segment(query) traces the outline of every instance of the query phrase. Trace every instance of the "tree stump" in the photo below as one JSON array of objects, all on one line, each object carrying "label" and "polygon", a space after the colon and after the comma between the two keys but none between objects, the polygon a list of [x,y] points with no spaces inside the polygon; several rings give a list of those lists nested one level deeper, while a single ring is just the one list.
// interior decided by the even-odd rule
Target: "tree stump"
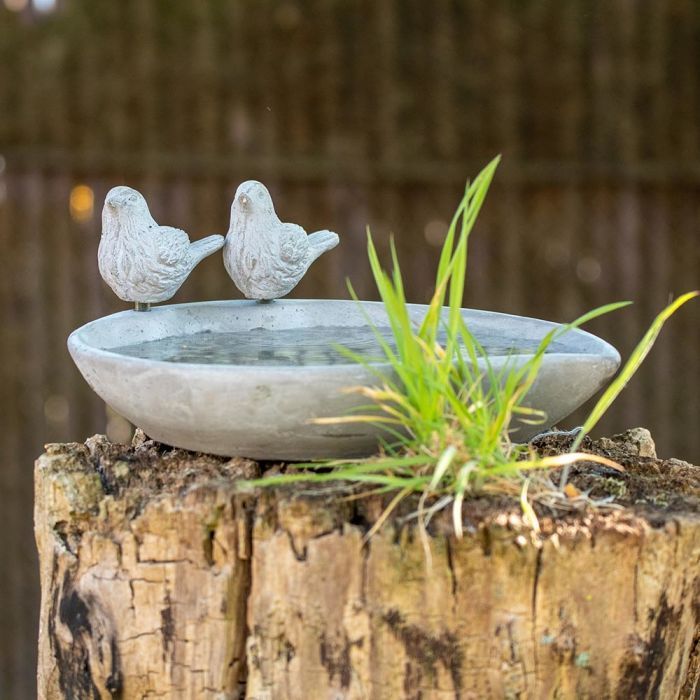
[{"label": "tree stump", "polygon": [[[616,482],[621,498],[640,500],[635,484],[656,482],[663,494],[619,511],[586,511],[553,518],[542,512],[540,534],[524,526],[515,501],[500,497],[478,498],[465,505],[465,537],[457,540],[446,517],[435,517],[425,539],[402,510],[364,545],[363,538],[384,507],[379,496],[356,498],[342,485],[291,487],[255,492],[241,491],[238,481],[261,473],[259,464],[170,450],[139,437],[134,447],[115,445],[98,436],[83,444],[50,445],[36,463],[36,535],[40,558],[42,594],[38,669],[39,697],[48,699],[123,698],[387,699],[514,698],[695,698],[700,672],[700,469],[676,460],[660,461],[629,442],[600,441],[595,448],[617,457],[628,469]],[[591,469],[574,473],[583,489],[587,480],[616,481]]]}]

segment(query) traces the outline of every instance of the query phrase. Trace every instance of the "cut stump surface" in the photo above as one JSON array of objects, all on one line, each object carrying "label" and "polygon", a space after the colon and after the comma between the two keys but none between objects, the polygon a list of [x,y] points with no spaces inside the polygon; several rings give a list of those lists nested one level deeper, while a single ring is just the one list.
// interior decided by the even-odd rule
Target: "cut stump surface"
[{"label": "cut stump surface", "polygon": [[336,484],[243,492],[239,481],[260,474],[261,465],[241,459],[228,460],[166,448],[139,437],[133,446],[114,445],[99,435],[83,444],[50,445],[36,463],[36,535],[40,558],[42,592],[38,678],[41,699],[126,698],[384,699],[581,698],[695,698],[700,676],[700,469],[679,460],[658,460],[637,432],[587,445],[588,449],[616,458],[627,470],[617,477],[589,465],[574,472],[573,481],[581,491],[614,491],[624,510],[554,514],[540,507],[540,534],[525,527],[515,499],[484,496],[465,505],[465,538],[456,539],[445,517],[435,517],[425,539],[402,509],[363,547],[363,538],[384,508],[379,496],[356,498],[348,487]]}]

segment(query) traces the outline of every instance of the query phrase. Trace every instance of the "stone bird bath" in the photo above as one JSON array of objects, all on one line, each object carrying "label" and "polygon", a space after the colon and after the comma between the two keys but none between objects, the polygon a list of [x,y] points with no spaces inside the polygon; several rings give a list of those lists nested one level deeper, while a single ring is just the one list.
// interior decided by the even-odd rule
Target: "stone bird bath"
[{"label": "stone bird bath", "polygon": [[[136,302],[137,308],[93,321],[73,332],[68,339],[69,352],[88,383],[103,400],[156,440],[173,446],[222,455],[264,459],[301,460],[369,456],[377,450],[381,429],[362,423],[314,425],[313,418],[344,416],[367,400],[342,389],[377,383],[377,377],[366,367],[347,359],[336,347],[344,345],[384,372],[381,350],[368,319],[390,339],[389,324],[382,303],[332,300],[275,300],[291,291],[315,259],[338,244],[338,235],[326,230],[307,235],[302,227],[279,220],[266,187],[252,180],[237,188],[227,237],[213,236],[191,244],[185,232],[155,223],[141,194],[128,187],[111,189],[105,203],[99,265],[103,278],[122,299]],[[550,344],[538,377],[525,400],[529,406],[546,412],[547,422],[536,427],[513,424],[513,438],[522,440],[555,424],[595,393],[617,369],[620,357],[613,347],[584,331],[572,330]],[[542,337],[556,325],[548,322],[485,311],[463,310],[469,328],[487,352],[496,371],[506,362],[519,363],[532,355]],[[151,309],[151,304],[171,297],[201,257],[223,246],[226,271],[249,300],[180,304]],[[428,307],[412,304],[409,312],[418,324]]]}]

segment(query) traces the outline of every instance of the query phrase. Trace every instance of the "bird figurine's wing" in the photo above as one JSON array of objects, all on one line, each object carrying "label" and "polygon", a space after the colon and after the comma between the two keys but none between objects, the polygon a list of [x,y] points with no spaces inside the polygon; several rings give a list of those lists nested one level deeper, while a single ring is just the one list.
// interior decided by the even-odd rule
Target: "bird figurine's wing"
[{"label": "bird figurine's wing", "polygon": [[309,243],[307,235],[305,231],[302,227],[295,224],[283,224],[279,238],[279,256],[283,266],[289,268],[297,268],[305,263],[308,252]]},{"label": "bird figurine's wing", "polygon": [[189,237],[185,231],[173,227],[163,226],[159,226],[152,230],[157,239],[157,254],[159,262],[168,266],[179,266],[188,257],[190,244]]}]

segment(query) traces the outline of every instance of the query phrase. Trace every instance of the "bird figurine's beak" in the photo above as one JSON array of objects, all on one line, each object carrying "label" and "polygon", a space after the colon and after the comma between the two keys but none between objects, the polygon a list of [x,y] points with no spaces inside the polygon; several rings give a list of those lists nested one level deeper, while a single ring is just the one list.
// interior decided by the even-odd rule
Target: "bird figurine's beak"
[{"label": "bird figurine's beak", "polygon": [[116,209],[125,206],[133,195],[133,190],[122,191],[124,190],[113,193],[106,198],[105,203],[112,209]]},{"label": "bird figurine's beak", "polygon": [[124,200],[123,196],[115,195],[109,197],[106,201],[106,203],[110,208],[115,209],[120,206],[124,204]]}]

